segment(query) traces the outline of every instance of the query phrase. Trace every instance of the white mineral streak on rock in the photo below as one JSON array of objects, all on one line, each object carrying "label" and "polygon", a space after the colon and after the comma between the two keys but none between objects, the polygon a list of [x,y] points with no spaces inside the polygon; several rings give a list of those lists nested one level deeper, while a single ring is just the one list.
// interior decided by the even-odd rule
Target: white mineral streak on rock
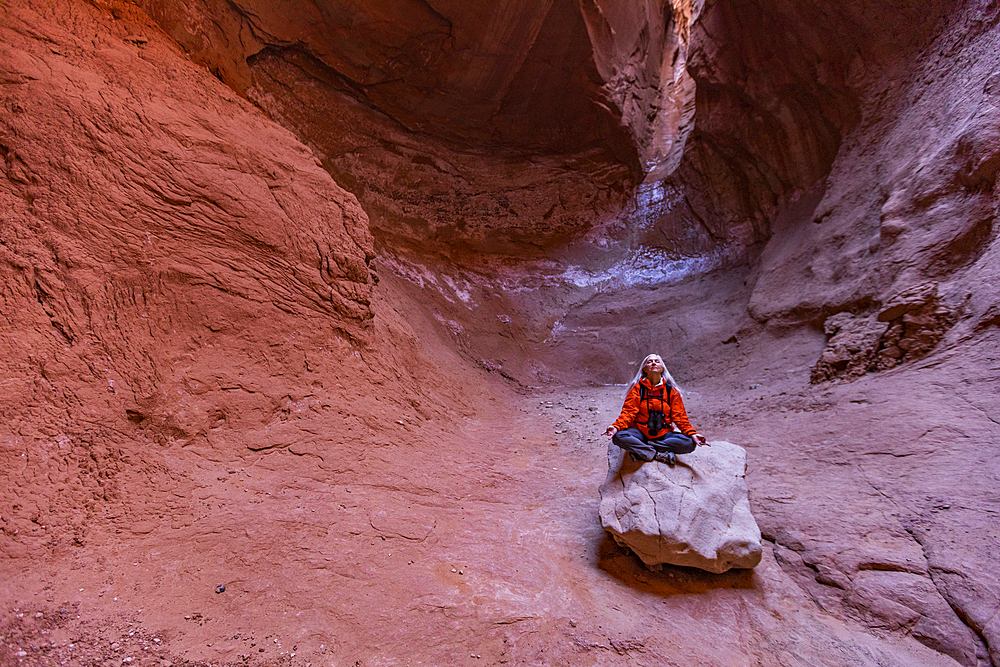
[{"label": "white mineral streak on rock", "polygon": [[656,462],[634,463],[614,444],[609,445],[609,473],[601,488],[600,516],[603,527],[613,535],[618,543],[629,548],[638,555],[647,566],[655,569],[664,563],[698,568],[719,574],[733,568],[753,568],[760,562],[762,554],[760,531],[750,509],[745,478],[746,457],[744,448],[719,440],[690,454],[678,456],[678,466],[671,468]]}]

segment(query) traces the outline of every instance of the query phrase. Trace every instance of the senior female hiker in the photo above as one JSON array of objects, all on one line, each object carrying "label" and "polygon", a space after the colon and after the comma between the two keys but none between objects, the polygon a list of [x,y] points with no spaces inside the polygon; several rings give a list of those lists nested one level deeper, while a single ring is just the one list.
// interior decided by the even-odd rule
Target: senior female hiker
[{"label": "senior female hiker", "polygon": [[[686,454],[694,451],[698,445],[708,446],[707,440],[692,427],[684,408],[682,397],[659,355],[650,353],[643,361],[628,390],[620,416],[605,432],[604,436],[612,436],[613,443],[628,451],[633,460],[656,461],[672,466],[676,465],[676,454]],[[675,424],[679,431],[672,430]]]}]

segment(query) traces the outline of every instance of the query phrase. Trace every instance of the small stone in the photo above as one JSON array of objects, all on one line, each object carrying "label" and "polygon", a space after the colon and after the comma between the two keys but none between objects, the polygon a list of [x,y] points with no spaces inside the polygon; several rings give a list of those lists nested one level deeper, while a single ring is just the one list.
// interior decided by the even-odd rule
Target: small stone
[{"label": "small stone", "polygon": [[880,355],[893,359],[900,359],[903,355],[903,351],[899,348],[894,345],[888,346],[880,351]]},{"label": "small stone", "polygon": [[217,594],[225,592],[226,588],[224,584],[220,584],[214,589]]}]

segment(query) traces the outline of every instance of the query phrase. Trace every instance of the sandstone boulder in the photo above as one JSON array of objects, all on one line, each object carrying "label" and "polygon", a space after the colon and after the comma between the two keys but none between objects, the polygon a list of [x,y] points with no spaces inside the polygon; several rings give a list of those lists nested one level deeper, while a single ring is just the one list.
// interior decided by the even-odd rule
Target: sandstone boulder
[{"label": "sandstone boulder", "polygon": [[761,561],[761,532],[750,510],[745,476],[746,458],[744,448],[720,440],[691,454],[680,456],[678,465],[672,468],[660,463],[638,463],[631,461],[624,450],[609,444],[609,473],[601,488],[600,516],[603,527],[611,533],[619,544],[629,547],[649,568],[657,568],[664,563],[694,567],[720,574],[732,568],[753,568]]}]

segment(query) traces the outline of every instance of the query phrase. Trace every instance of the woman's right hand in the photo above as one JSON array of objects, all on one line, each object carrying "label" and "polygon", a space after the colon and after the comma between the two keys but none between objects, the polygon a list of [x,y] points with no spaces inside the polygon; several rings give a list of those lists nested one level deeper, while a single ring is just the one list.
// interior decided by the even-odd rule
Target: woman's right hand
[{"label": "woman's right hand", "polygon": [[609,426],[604,433],[604,436],[611,437],[612,437],[619,431],[613,426]]}]

